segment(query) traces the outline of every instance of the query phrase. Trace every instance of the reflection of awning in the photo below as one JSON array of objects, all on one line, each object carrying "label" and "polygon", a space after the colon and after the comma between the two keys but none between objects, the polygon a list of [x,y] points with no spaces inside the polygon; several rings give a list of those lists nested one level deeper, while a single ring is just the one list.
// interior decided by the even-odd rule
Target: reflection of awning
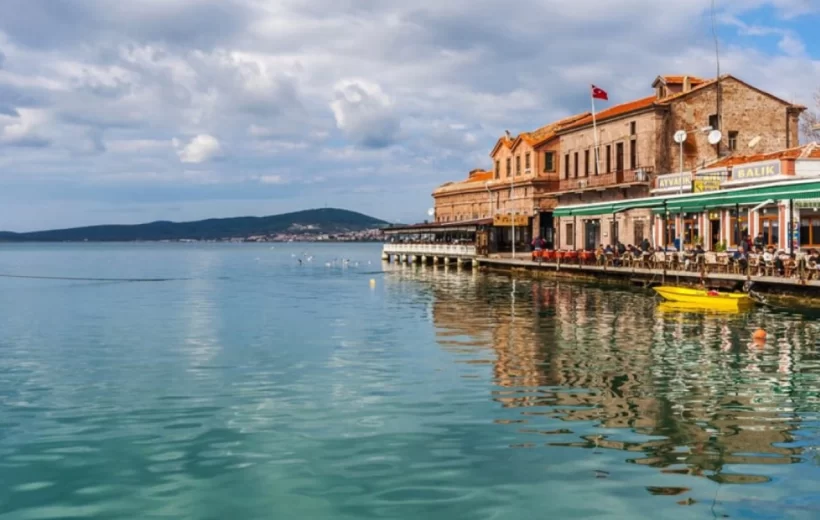
[{"label": "reflection of awning", "polygon": [[383,233],[389,235],[427,234],[436,233],[461,232],[475,232],[481,226],[487,226],[492,225],[493,219],[477,219],[475,220],[457,222],[423,223],[404,226],[394,226],[383,229]]}]

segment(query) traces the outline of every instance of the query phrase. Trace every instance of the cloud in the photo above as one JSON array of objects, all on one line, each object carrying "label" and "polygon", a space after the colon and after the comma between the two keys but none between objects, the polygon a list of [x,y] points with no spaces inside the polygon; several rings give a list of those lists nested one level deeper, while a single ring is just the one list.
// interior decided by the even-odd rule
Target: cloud
[{"label": "cloud", "polygon": [[[656,0],[536,0],[523,9],[500,12],[497,0],[435,0],[360,2],[345,0],[145,0],[130,3],[105,0],[6,0],[0,3],[0,220],[11,222],[58,213],[42,186],[58,186],[64,204],[81,212],[89,198],[104,204],[136,197],[163,199],[150,210],[175,206],[183,213],[211,210],[208,202],[229,192],[238,208],[263,208],[254,201],[320,206],[329,200],[374,211],[387,218],[402,219],[430,206],[430,191],[441,182],[462,178],[474,167],[490,168],[488,151],[505,128],[517,133],[588,108],[588,83],[602,84],[616,103],[647,95],[656,74],[714,75],[715,65],[709,0],[678,2],[674,9]],[[820,3],[813,0],[722,0],[716,2],[722,69],[782,97],[808,104],[820,73],[817,37],[811,30]],[[377,197],[365,196],[373,185],[401,191],[402,197],[382,212]],[[22,194],[38,213],[4,209]],[[297,197],[294,190],[314,183]]]},{"label": "cloud", "polygon": [[400,122],[391,99],[383,92],[381,86],[376,83],[361,79],[349,79],[338,82],[334,89],[334,99],[330,104],[338,128],[344,132],[346,136],[354,142],[368,148],[382,148],[392,144],[399,130]]},{"label": "cloud", "polygon": [[176,139],[171,142],[177,150],[177,155],[182,163],[201,163],[209,161],[221,154],[221,146],[219,142],[215,137],[205,134],[200,134],[195,137],[185,146],[180,149],[180,142]]}]

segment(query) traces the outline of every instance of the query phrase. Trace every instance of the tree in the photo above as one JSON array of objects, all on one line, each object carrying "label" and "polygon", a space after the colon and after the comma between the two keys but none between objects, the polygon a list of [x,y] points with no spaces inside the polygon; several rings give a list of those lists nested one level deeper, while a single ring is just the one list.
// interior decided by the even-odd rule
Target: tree
[{"label": "tree", "polygon": [[814,93],[814,99],[816,107],[816,111],[807,110],[802,114],[801,121],[801,130],[804,136],[810,141],[820,142],[820,88]]}]

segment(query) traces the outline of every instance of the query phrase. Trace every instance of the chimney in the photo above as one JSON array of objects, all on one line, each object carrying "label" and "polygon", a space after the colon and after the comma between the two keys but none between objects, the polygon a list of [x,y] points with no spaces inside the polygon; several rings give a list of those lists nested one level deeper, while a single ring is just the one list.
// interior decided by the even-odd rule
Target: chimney
[{"label": "chimney", "polygon": [[684,76],[683,81],[682,92],[686,93],[690,91],[692,87],[690,77],[688,76]]}]

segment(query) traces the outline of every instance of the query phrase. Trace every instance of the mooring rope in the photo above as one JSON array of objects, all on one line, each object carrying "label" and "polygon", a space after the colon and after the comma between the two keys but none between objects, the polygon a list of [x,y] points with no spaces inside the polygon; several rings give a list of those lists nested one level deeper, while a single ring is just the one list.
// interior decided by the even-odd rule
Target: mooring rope
[{"label": "mooring rope", "polygon": [[0,277],[6,278],[29,279],[55,280],[78,281],[120,282],[160,282],[173,281],[190,280],[190,278],[105,278],[83,277],[71,277],[49,276],[21,275],[17,275],[0,273]]}]

